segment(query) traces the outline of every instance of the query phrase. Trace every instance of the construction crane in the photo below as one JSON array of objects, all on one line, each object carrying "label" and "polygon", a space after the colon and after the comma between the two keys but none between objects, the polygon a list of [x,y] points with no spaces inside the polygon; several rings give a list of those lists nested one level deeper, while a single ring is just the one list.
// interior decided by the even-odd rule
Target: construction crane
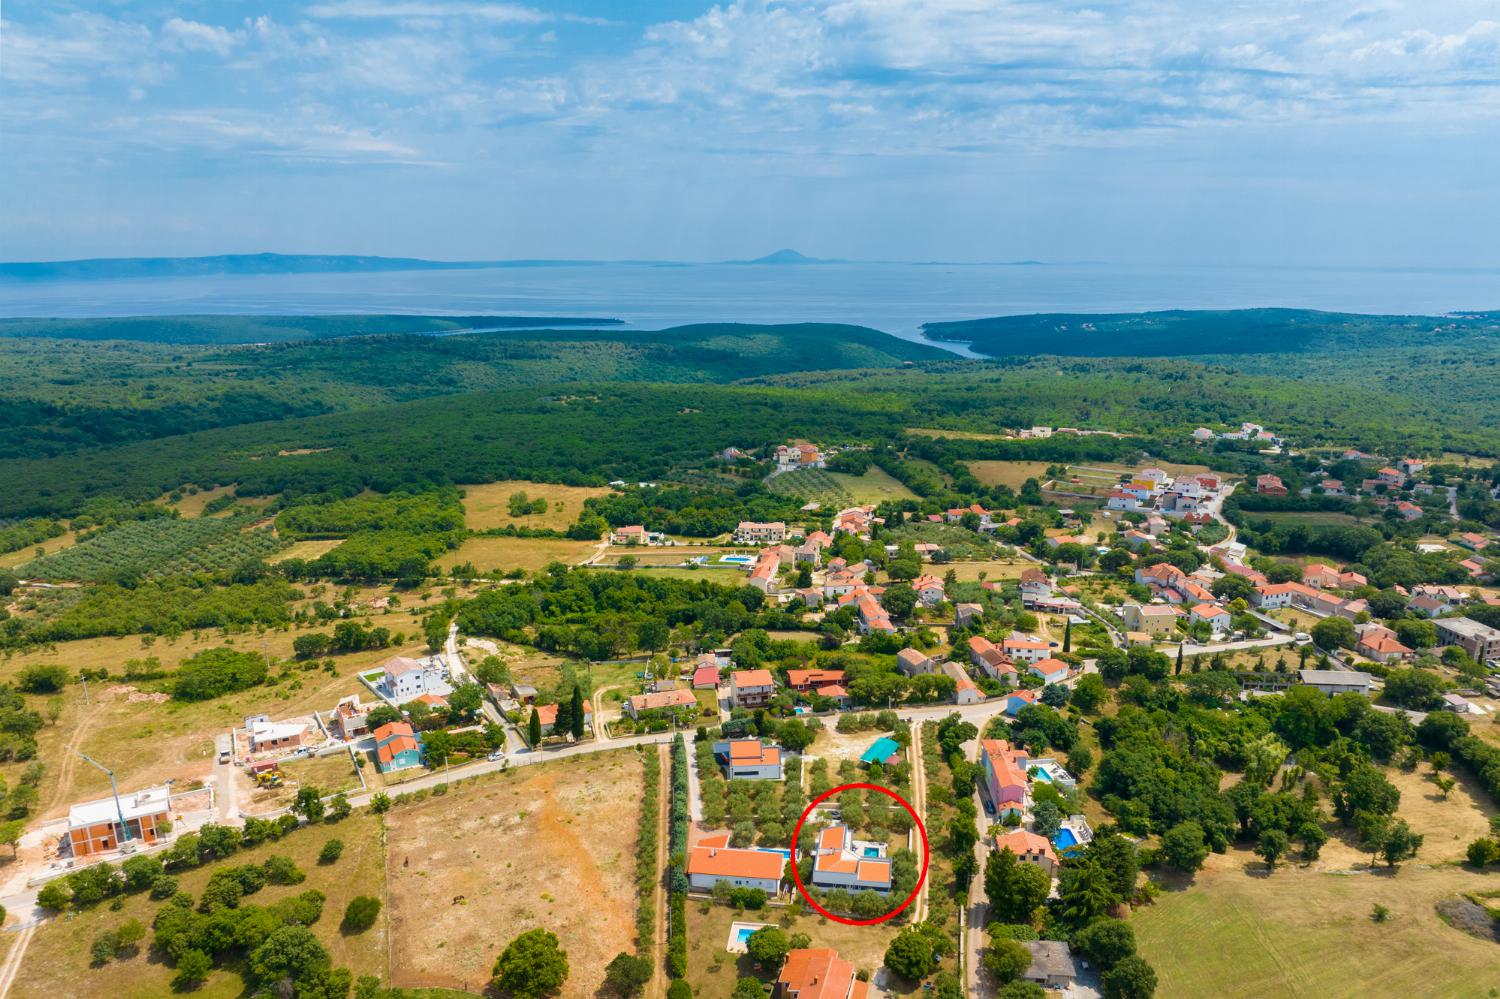
[{"label": "construction crane", "polygon": [[75,754],[107,775],[111,784],[113,799],[116,806],[121,832],[120,839],[122,843],[132,839],[131,829],[125,819],[118,792],[118,788],[114,771],[78,750],[72,750]]}]

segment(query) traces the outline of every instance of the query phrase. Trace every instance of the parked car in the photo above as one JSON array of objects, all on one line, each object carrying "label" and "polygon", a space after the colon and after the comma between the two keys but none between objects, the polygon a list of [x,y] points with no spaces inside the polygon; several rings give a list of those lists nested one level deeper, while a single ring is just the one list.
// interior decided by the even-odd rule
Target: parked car
[{"label": "parked car", "polygon": [[492,762],[496,762],[504,760],[506,755],[503,750],[496,750],[487,755],[487,761]]}]

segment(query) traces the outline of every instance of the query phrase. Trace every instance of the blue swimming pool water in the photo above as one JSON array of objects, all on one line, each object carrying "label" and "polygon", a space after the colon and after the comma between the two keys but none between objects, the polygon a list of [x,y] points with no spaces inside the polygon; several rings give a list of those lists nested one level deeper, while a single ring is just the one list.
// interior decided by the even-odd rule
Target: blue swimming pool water
[{"label": "blue swimming pool water", "polygon": [[737,555],[723,555],[718,559],[722,563],[737,564],[744,565],[753,564],[755,560],[751,556]]},{"label": "blue swimming pool water", "polygon": [[755,928],[746,926],[738,929],[736,933],[736,943],[747,946],[749,937],[755,932]]},{"label": "blue swimming pool water", "polygon": [[881,853],[877,847],[863,847],[863,856],[870,858],[876,858],[880,857]]},{"label": "blue swimming pool water", "polygon": [[781,856],[786,859],[790,859],[791,854],[789,850],[759,848],[764,852],[773,853]]},{"label": "blue swimming pool water", "polygon": [[1035,779],[1050,783],[1052,782],[1052,777],[1049,772],[1044,769],[1038,769]]},{"label": "blue swimming pool water", "polygon": [[1064,850],[1077,845],[1078,841],[1072,829],[1062,827],[1054,837],[1053,841],[1054,845]]}]

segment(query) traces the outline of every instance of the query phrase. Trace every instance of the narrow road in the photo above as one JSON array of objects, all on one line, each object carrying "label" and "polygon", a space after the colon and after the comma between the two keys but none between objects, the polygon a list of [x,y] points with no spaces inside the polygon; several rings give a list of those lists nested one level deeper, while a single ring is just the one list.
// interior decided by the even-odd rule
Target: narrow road
[{"label": "narrow road", "polygon": [[23,958],[38,924],[33,921],[22,929],[10,952],[6,956],[4,963],[0,967],[0,999],[6,999],[10,993],[22,963]]},{"label": "narrow road", "polygon": [[[982,991],[981,973],[983,952],[987,942],[985,928],[988,924],[988,906],[984,891],[984,870],[988,852],[985,842],[982,837],[975,845],[974,849],[978,862],[977,872],[969,887],[966,914],[966,928],[964,942],[965,994],[970,997],[977,997],[990,993]],[[965,744],[965,754],[977,760],[978,741]],[[983,805],[977,789],[974,793],[974,801],[982,822],[984,815]],[[971,755],[969,746],[976,747]]]},{"label": "narrow road", "polygon": [[[918,721],[911,727],[911,746],[913,753],[912,778],[912,804],[925,829],[927,823],[927,791],[924,755],[922,751],[921,732],[922,722]],[[931,880],[930,876],[923,881],[919,894],[912,907],[911,920],[914,924],[926,921]],[[909,835],[909,847],[915,852],[918,848],[919,832],[914,828]]]},{"label": "narrow road", "polygon": [[655,999],[664,998],[667,986],[667,976],[665,970],[668,930],[667,924],[668,916],[666,881],[669,839],[671,786],[670,781],[671,754],[669,745],[663,744],[658,747],[659,771],[657,857],[656,862],[656,882],[653,898],[655,913],[652,951],[653,975],[648,994]]},{"label": "narrow road", "polygon": [[610,741],[603,720],[603,705],[602,698],[604,693],[622,686],[617,684],[595,690],[592,700],[594,739],[599,743],[606,743]]}]

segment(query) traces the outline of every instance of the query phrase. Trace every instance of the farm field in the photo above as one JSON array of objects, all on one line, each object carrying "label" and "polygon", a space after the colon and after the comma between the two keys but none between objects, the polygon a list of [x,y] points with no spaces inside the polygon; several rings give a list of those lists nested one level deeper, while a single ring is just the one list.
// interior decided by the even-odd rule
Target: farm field
[{"label": "farm field", "polygon": [[516,935],[539,925],[557,934],[569,957],[570,973],[562,997],[594,997],[609,959],[633,946],[636,899],[634,888],[635,841],[643,770],[634,750],[622,750],[506,771],[493,779],[455,784],[447,794],[400,807],[387,814],[387,865],[391,936],[391,982],[399,986],[445,986],[478,990],[488,979],[496,954]]},{"label": "farm field", "polygon": [[827,474],[858,504],[877,503],[889,499],[917,499],[916,494],[898,480],[882,469],[872,465],[864,474],[856,476],[846,473],[832,472]]},{"label": "farm field", "polygon": [[[183,780],[206,777],[212,769],[214,736],[242,723],[245,714],[264,712],[278,719],[329,710],[342,696],[364,690],[355,675],[396,654],[419,655],[425,652],[425,644],[416,641],[404,647],[347,654],[335,658],[337,675],[320,671],[296,672],[274,687],[259,687],[204,702],[188,703],[168,701],[155,692],[159,681],[131,684],[118,680],[90,683],[86,701],[81,687],[70,685],[62,696],[62,713],[57,723],[45,726],[38,734],[39,758],[47,764],[39,789],[39,817],[63,814],[72,803],[108,793],[108,780],[102,773],[80,762],[68,749],[82,751],[115,767],[121,790],[141,788],[169,778]],[[206,647],[223,644],[222,640],[205,642]]]},{"label": "farm field", "polygon": [[[810,936],[813,947],[831,947],[858,969],[872,973],[883,965],[885,949],[899,930],[890,922],[867,927],[849,926],[824,918],[809,910],[809,915],[790,918],[782,907],[737,915],[732,907],[712,904],[705,913],[701,902],[690,899],[687,910],[688,968],[687,978],[697,996],[728,996],[739,977],[755,977],[767,982],[774,981],[774,974],[759,971],[747,954],[729,954],[724,948],[731,923],[738,921],[771,923],[777,925],[789,934],[801,932]],[[894,991],[892,995],[916,995],[921,993],[920,987],[907,991]]]},{"label": "farm field", "polygon": [[[215,867],[263,862],[272,853],[290,857],[307,876],[303,883],[290,886],[269,885],[246,900],[257,905],[271,904],[311,888],[327,895],[321,919],[311,929],[329,952],[334,966],[348,967],[354,975],[385,975],[387,916],[383,910],[373,927],[362,933],[346,935],[339,931],[339,921],[351,897],[361,894],[383,897],[385,884],[384,852],[379,817],[359,811],[339,824],[303,828],[278,841],[238,852],[222,862],[181,873],[180,889],[198,897]],[[161,903],[142,894],[123,897],[123,908],[113,912],[108,905],[48,922],[35,933],[10,995],[16,999],[53,999],[60,996],[105,995],[118,999],[154,999],[173,994],[169,984],[174,971],[155,957],[143,943],[134,956],[90,968],[89,947],[96,935],[134,918],[149,926]],[[228,969],[214,971],[194,996],[222,999],[246,995],[245,984],[237,974]],[[343,856],[333,865],[318,865],[317,853],[330,837],[344,842]]]},{"label": "farm field", "polygon": [[981,483],[990,486],[1004,485],[1018,490],[1028,478],[1035,478],[1044,482],[1049,462],[1038,461],[978,460],[967,463],[969,470]]},{"label": "farm field", "polygon": [[13,568],[33,560],[39,547],[45,554],[51,554],[76,544],[76,532],[68,531],[60,535],[46,540],[36,545],[29,545],[15,551],[0,554],[0,568]]},{"label": "farm field", "polygon": [[827,507],[841,507],[853,504],[854,498],[844,483],[835,478],[834,474],[820,469],[808,468],[779,474],[767,479],[765,483],[767,490],[775,494],[791,497],[803,503],[815,502]]},{"label": "farm field", "polygon": [[[1232,850],[1224,856],[1210,854],[1207,865],[1188,889],[1165,891],[1154,904],[1137,910],[1131,917],[1141,952],[1158,971],[1160,999],[1189,999],[1209,995],[1227,997],[1349,997],[1413,995],[1428,997],[1470,997],[1486,995],[1500,981],[1495,943],[1479,940],[1444,924],[1433,905],[1460,892],[1500,888],[1497,880],[1454,865],[1428,868],[1409,862],[1394,876],[1384,872],[1346,876],[1284,866],[1265,878],[1262,864],[1248,850]],[[1391,909],[1389,922],[1377,924],[1369,916],[1377,902]]]},{"label": "farm field", "polygon": [[996,560],[965,562],[954,562],[936,567],[944,573],[951,569],[959,582],[970,582],[979,580],[981,572],[985,574],[984,579],[992,580],[1019,579],[1023,571],[1035,564],[1025,560]]},{"label": "farm field", "polygon": [[343,544],[344,539],[317,539],[292,542],[290,546],[266,559],[267,563],[274,564],[291,559],[315,560]]},{"label": "farm field", "polygon": [[221,518],[161,519],[125,523],[75,546],[24,564],[21,568],[27,575],[49,580],[94,581],[111,578],[123,572],[147,576],[227,570],[249,559],[266,557],[287,544],[268,529],[249,529],[259,518],[252,514]]},{"label": "farm field", "polygon": [[576,563],[590,556],[597,547],[595,543],[555,538],[521,538],[490,536],[471,536],[458,549],[447,552],[438,559],[438,565],[445,570],[464,563],[470,563],[481,572],[496,570],[507,571],[517,569],[535,571],[554,561]]},{"label": "farm field", "polygon": [[[513,480],[460,487],[464,493],[465,523],[470,530],[481,531],[513,525],[538,528],[564,529],[577,520],[586,498],[611,493],[608,487],[578,487]],[[509,512],[509,497],[516,492],[525,492],[531,500],[547,499],[548,511],[542,514],[512,517]]]}]

